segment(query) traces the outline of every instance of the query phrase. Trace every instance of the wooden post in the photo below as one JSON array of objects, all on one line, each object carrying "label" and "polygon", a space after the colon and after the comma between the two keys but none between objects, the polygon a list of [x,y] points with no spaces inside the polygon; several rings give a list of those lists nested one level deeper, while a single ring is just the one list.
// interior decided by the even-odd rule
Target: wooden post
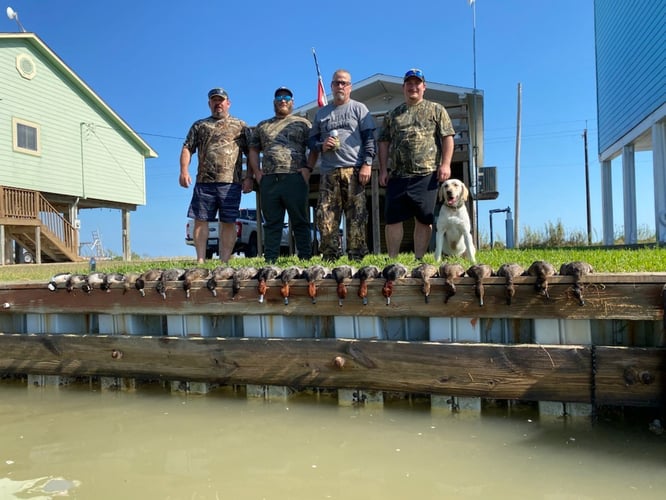
[{"label": "wooden post", "polygon": [[122,237],[123,259],[126,261],[132,261],[131,250],[130,225],[130,215],[128,210],[124,209],[122,211]]},{"label": "wooden post", "polygon": [[372,253],[377,254],[381,254],[380,213],[379,183],[378,176],[378,167],[373,166],[371,176],[371,206],[372,228]]}]

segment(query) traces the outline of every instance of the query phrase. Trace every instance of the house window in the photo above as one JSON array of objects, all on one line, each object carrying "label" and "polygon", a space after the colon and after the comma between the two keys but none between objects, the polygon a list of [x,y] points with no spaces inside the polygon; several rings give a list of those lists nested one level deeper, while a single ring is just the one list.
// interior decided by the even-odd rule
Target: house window
[{"label": "house window", "polygon": [[13,118],[13,147],[14,151],[25,153],[38,156],[41,154],[40,135],[40,129],[39,125],[21,119]]}]

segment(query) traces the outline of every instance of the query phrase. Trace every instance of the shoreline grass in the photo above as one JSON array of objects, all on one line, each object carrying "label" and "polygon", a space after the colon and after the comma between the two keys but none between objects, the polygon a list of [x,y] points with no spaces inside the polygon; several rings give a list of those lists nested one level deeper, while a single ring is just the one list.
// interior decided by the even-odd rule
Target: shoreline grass
[{"label": "shoreline grass", "polygon": [[[573,261],[585,261],[592,265],[596,272],[613,273],[666,272],[666,248],[655,245],[638,248],[566,248],[482,249],[477,252],[477,262],[490,265],[495,270],[505,263],[518,263],[526,269],[533,261],[542,260],[550,262],[558,271],[561,264]],[[21,264],[0,266],[0,283],[47,280],[53,275],[61,272],[88,273],[89,269],[87,261],[71,263]],[[103,272],[139,272],[153,268],[191,268],[197,266],[195,258],[177,257],[173,258],[141,259],[132,261],[112,260],[97,260],[97,270]],[[296,256],[283,256],[278,259],[277,265],[283,267],[294,265],[305,267],[312,264],[324,264],[331,268],[342,264],[348,264],[357,267],[371,263],[381,268],[391,262],[400,262],[411,268],[416,267],[419,263],[412,254],[400,254],[396,259],[390,259],[386,254],[366,255],[361,262],[352,262],[346,256],[333,263],[323,262],[320,257],[315,257],[309,261],[300,261]],[[233,257],[229,264],[234,267],[261,266],[266,265],[263,258]],[[467,268],[472,264],[461,258],[448,258],[446,262],[457,262]],[[209,260],[203,266],[211,269],[221,264],[220,260]],[[435,265],[434,257],[430,252],[422,260]]]}]

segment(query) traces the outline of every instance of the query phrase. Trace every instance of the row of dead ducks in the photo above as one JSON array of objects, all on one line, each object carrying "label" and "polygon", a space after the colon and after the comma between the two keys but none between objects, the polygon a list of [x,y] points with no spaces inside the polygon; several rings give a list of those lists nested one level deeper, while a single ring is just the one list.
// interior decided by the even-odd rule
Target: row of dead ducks
[{"label": "row of dead ducks", "polygon": [[[549,298],[548,279],[558,273],[552,264],[542,260],[533,262],[527,269],[516,263],[502,264],[496,271],[486,264],[476,264],[466,269],[459,263],[444,263],[438,267],[424,262],[411,271],[402,263],[392,263],[380,270],[377,266],[367,265],[357,269],[346,264],[330,269],[318,264],[305,268],[290,266],[283,269],[272,264],[260,268],[220,266],[212,270],[204,268],[178,269],[151,269],[141,273],[108,273],[94,272],[87,275],[82,274],[60,273],[53,276],[47,285],[49,290],[65,289],[69,292],[80,290],[90,294],[96,288],[107,292],[113,287],[122,287],[125,292],[135,287],[144,297],[147,283],[154,282],[156,290],[165,300],[168,282],[182,281],[187,299],[194,282],[205,281],[208,288],[215,297],[219,282],[232,279],[232,290],[234,297],[240,290],[242,281],[257,279],[258,302],[263,302],[267,287],[267,281],[277,279],[281,280],[280,292],[285,304],[289,304],[290,286],[295,279],[305,279],[308,285],[308,296],[316,303],[318,282],[324,279],[334,279],[337,284],[337,292],[340,306],[348,295],[345,280],[355,278],[360,280],[357,294],[366,305],[368,293],[367,280],[385,279],[381,292],[389,305],[396,280],[409,277],[422,280],[422,290],[426,303],[430,300],[431,278],[444,278],[445,304],[456,292],[455,279],[467,276],[475,279],[475,293],[482,307],[484,299],[483,279],[494,276],[506,278],[506,301],[509,306],[515,294],[514,279],[519,276],[535,276],[535,289],[538,294]],[[560,265],[559,274],[574,277],[573,292],[580,305],[584,305],[581,282],[581,277],[594,271],[587,262],[576,261]]]}]

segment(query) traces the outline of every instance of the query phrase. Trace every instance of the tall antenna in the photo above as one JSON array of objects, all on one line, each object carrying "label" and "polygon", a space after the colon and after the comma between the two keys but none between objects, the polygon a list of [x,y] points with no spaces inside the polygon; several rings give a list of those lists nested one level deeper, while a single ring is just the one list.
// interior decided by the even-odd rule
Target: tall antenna
[{"label": "tall antenna", "polygon": [[26,32],[26,30],[22,24],[19,19],[18,13],[10,6],[9,5],[6,9],[6,14],[9,20],[15,20],[21,32]]}]

